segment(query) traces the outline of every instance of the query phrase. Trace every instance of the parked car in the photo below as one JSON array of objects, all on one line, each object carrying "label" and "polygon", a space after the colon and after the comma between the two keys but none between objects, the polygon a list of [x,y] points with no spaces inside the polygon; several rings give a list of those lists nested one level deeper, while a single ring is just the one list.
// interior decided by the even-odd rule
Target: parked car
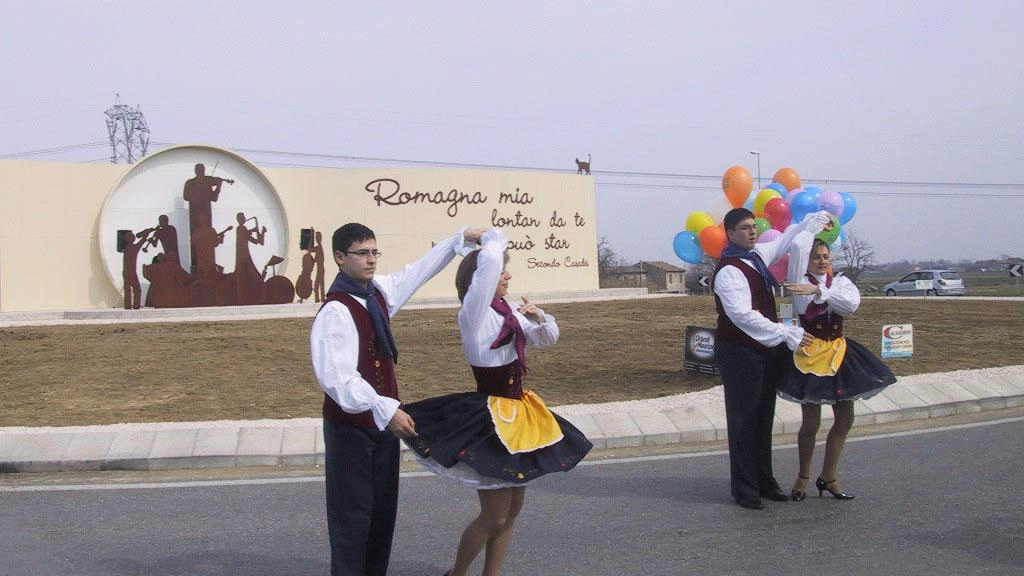
[{"label": "parked car", "polygon": [[886,296],[934,295],[945,296],[965,296],[965,286],[958,272],[954,270],[922,270],[907,274],[897,281],[887,284],[883,290]]}]

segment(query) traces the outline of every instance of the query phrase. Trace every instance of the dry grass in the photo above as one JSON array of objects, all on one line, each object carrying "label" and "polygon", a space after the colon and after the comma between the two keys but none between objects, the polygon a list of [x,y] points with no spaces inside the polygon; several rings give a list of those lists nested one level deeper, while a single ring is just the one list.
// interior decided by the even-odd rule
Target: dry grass
[{"label": "dry grass", "polygon": [[[58,426],[129,422],[318,417],[322,397],[310,367],[308,341],[311,318],[248,321],[127,324],[0,328],[0,426]],[[715,326],[713,299],[699,296],[672,298],[546,305],[545,309],[557,317],[563,334],[555,348],[531,351],[528,383],[551,405],[600,402],[654,397],[704,389],[718,384],[717,378],[683,370],[683,333],[687,325]],[[1020,302],[900,299],[868,299],[847,325],[847,334],[878,354],[882,324],[913,323],[916,349],[912,358],[888,360],[898,375],[1024,364],[1024,307]],[[462,360],[454,309],[402,311],[394,321],[401,354],[398,369],[403,400],[410,401],[472,387],[469,371]]]}]

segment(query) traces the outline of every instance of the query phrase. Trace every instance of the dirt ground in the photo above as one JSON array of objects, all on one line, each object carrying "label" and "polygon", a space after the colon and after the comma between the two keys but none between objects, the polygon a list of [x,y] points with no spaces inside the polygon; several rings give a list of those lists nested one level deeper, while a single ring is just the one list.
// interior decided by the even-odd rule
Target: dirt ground
[{"label": "dirt ground", "polygon": [[[310,365],[308,339],[311,318],[248,321],[122,324],[0,328],[0,426],[59,426],[135,422],[318,417],[322,398]],[[562,335],[555,348],[531,351],[528,384],[552,406],[656,397],[704,389],[719,384],[717,377],[683,370],[683,337],[686,325],[714,327],[715,315],[712,297],[691,297],[541,305],[558,319]],[[859,312],[847,321],[847,335],[879,353],[882,324],[914,324],[914,356],[887,361],[897,375],[1024,364],[1024,306],[1021,302],[901,299],[865,299]],[[402,311],[393,324],[401,354],[398,372],[402,398],[405,402],[473,387],[469,371],[462,360],[454,309]]]}]

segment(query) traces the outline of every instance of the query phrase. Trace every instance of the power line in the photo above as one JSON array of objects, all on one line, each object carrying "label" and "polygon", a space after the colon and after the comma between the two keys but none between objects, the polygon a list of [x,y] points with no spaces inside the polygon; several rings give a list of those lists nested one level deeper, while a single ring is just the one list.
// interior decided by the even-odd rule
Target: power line
[{"label": "power line", "polygon": [[[834,187],[885,187],[886,191],[858,190],[856,194],[871,196],[912,197],[984,198],[1008,199],[1024,198],[1024,183],[1001,183],[934,181],[832,179],[803,179],[804,184]],[[237,148],[237,152],[250,155],[303,159],[311,162],[270,161],[260,163],[269,166],[314,168],[323,167],[334,167],[322,161],[349,162],[364,162],[422,166],[535,171],[571,173],[575,170],[548,167],[405,159],[401,158],[359,156],[322,153],[292,152],[276,150]],[[680,173],[612,170],[596,170],[592,172],[597,187],[622,187],[638,189],[651,189],[719,191],[721,176]],[[19,158],[50,153],[90,148],[105,145],[99,142],[17,153],[0,157],[5,158]],[[679,180],[683,182],[664,183],[605,180],[605,176],[622,178]],[[916,190],[912,192],[902,192],[900,188],[955,190],[951,192]],[[167,147],[175,144],[162,142],[150,142],[156,147]],[[990,190],[994,192],[958,192],[956,190]],[[993,191],[1021,191],[1017,194],[1001,194]]]},{"label": "power line", "polygon": [[70,145],[58,147],[48,148],[26,151],[3,155],[0,155],[0,159],[11,159],[28,158],[63,152],[79,150],[85,150],[100,147],[105,147],[109,144],[103,141]]},{"label": "power line", "polygon": [[[566,169],[545,167],[415,160],[390,158],[291,152],[255,149],[241,149],[237,151],[249,154],[256,154],[349,161],[381,162],[446,167],[460,167],[557,172],[574,172],[570,167]],[[996,183],[887,180],[869,180],[807,179],[808,184],[818,183],[829,186],[871,186],[978,189],[1024,190],[1024,183]],[[721,175],[709,175],[657,172],[601,170],[592,172],[596,176],[623,176],[627,177],[705,180],[720,181]],[[637,186],[656,188],[683,187],[680,185],[656,184],[641,184],[617,182],[598,182],[598,185],[619,186]],[[717,190],[717,186],[686,186],[687,188]],[[306,167],[318,167],[306,163]]]}]

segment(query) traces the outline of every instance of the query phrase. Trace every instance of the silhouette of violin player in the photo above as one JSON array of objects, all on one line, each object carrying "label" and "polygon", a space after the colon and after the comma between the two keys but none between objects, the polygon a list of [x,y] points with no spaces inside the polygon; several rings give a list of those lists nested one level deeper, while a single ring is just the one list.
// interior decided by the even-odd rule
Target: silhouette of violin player
[{"label": "silhouette of violin player", "polygon": [[[254,264],[251,256],[249,244],[263,245],[265,240],[266,226],[259,229],[259,224],[256,217],[247,218],[243,212],[239,212],[236,216],[237,223],[236,232],[236,253],[234,274],[236,283],[236,304],[257,304],[262,302],[263,277],[266,272],[261,273]],[[247,228],[245,223],[251,220],[253,221],[253,229]]]},{"label": "silhouette of violin player", "polygon": [[[206,225],[212,226],[212,203],[218,200],[223,183],[234,184],[233,180],[205,175],[205,166],[201,163],[197,163],[194,168],[195,176],[184,183],[183,197],[189,204],[190,231],[193,235],[201,224],[201,220],[204,216]],[[193,252],[192,264],[198,268],[197,255]]]},{"label": "silhouette of violin player", "polygon": [[140,232],[136,242],[136,235],[130,230],[124,230],[121,236],[124,244],[123,255],[123,269],[122,273],[124,289],[124,309],[139,309],[141,305],[141,286],[137,271],[137,258],[140,250],[149,240],[147,231]]}]

